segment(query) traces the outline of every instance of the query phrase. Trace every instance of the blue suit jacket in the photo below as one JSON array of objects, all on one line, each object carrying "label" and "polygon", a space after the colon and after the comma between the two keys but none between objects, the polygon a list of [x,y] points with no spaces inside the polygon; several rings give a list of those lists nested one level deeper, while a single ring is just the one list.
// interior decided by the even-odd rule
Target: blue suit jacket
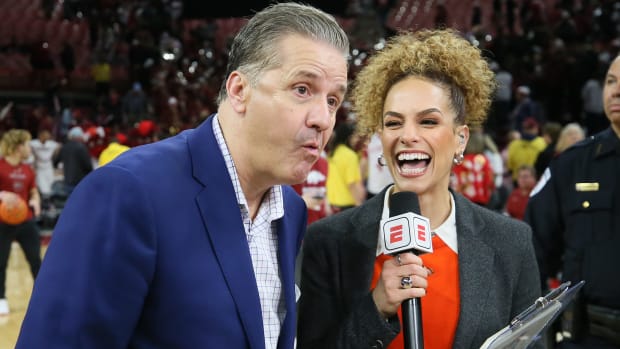
[{"label": "blue suit jacket", "polygon": [[[94,171],[82,181],[71,195],[56,226],[38,277],[17,344],[16,349],[49,348],[167,348],[265,348],[260,302],[247,241],[232,184],[213,133],[211,117],[197,128],[159,142],[131,149],[108,164]],[[294,263],[305,229],[307,211],[302,199],[286,185],[283,189],[285,216],[277,222],[280,272],[287,312],[277,348],[292,348],[295,336],[295,304]]]}]

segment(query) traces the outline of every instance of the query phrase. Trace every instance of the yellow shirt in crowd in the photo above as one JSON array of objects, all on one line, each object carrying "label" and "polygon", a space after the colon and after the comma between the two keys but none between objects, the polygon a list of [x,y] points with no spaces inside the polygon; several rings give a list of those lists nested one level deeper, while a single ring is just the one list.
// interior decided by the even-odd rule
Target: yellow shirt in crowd
[{"label": "yellow shirt in crowd", "polygon": [[130,147],[121,144],[116,142],[112,142],[102,151],[99,157],[99,166],[103,166],[115,158],[122,153],[130,149]]}]

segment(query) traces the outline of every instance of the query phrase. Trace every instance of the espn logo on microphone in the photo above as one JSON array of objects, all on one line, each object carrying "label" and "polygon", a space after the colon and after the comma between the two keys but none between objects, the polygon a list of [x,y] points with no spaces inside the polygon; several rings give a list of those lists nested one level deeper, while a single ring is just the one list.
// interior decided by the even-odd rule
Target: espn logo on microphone
[{"label": "espn logo on microphone", "polygon": [[430,225],[428,218],[409,212],[403,214],[385,219],[381,221],[381,226],[383,237],[383,254],[393,254],[405,251],[414,250],[425,252],[433,252]]}]

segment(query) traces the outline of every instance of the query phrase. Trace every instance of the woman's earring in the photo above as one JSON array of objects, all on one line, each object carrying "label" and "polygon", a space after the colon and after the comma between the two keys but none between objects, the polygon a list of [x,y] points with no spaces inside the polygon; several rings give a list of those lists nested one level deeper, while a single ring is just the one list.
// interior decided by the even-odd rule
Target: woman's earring
[{"label": "woman's earring", "polygon": [[462,164],[464,160],[464,156],[463,153],[461,153],[457,155],[456,154],[453,160],[454,164],[458,165]]},{"label": "woman's earring", "polygon": [[382,153],[377,159],[377,161],[378,165],[383,167],[386,166],[385,158],[384,157]]}]

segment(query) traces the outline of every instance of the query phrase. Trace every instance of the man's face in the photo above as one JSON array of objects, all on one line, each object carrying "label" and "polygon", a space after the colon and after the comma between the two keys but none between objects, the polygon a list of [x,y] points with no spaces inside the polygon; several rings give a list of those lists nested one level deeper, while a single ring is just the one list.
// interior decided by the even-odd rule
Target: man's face
[{"label": "man's face", "polygon": [[615,133],[620,136],[620,55],[612,63],[608,71],[604,83],[603,98],[605,114],[610,121]]},{"label": "man's face", "polygon": [[347,84],[347,60],[340,51],[326,44],[300,36],[290,36],[283,39],[279,46],[282,63],[280,67],[265,72],[260,76],[256,85],[250,88],[244,119],[244,133],[251,145],[250,153],[243,155],[250,164],[253,171],[262,175],[264,180],[279,183],[293,184],[303,182],[320,155],[331,135],[335,123],[336,111],[344,101]]},{"label": "man's face", "polygon": [[518,187],[526,190],[530,190],[535,186],[536,182],[536,178],[532,172],[532,171],[524,169],[523,169],[518,172],[517,183],[518,183]]},{"label": "man's face", "polygon": [[51,133],[47,130],[41,130],[39,133],[38,137],[41,142],[41,143],[45,143],[46,141],[51,139]]}]

